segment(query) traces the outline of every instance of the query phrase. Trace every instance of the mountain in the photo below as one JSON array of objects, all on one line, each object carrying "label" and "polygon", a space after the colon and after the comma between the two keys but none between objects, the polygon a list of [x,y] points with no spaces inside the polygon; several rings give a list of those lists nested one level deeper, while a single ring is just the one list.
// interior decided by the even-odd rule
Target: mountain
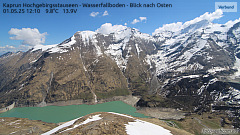
[{"label": "mountain", "polygon": [[77,32],[72,37],[57,45],[44,46],[46,48],[41,48],[42,46],[37,46],[25,53],[18,53],[1,57],[1,70],[4,76],[8,76],[7,78],[2,76],[1,79],[1,87],[2,103],[16,101],[19,106],[24,105],[28,105],[32,106],[41,103],[43,104],[51,102],[81,99],[85,102],[95,102],[102,99],[114,96],[129,95],[131,92],[134,95],[145,94],[141,91],[147,92],[146,89],[150,82],[151,75],[148,69],[149,66],[144,59],[147,54],[151,54],[154,50],[154,39],[150,40],[144,39],[152,36],[141,33],[135,29],[128,28],[121,31],[107,35],[89,31]]},{"label": "mountain", "polygon": [[240,75],[240,49],[239,45],[240,41],[240,21],[230,21],[225,24],[217,24],[205,19],[196,19],[180,26],[176,29],[164,29],[152,36],[148,34],[142,33],[138,30],[133,28],[121,27],[121,29],[103,34],[98,32],[88,31],[82,31],[76,32],[73,36],[59,44],[46,46],[38,45],[26,52],[9,53],[0,57],[0,100],[1,108],[15,102],[17,106],[43,106],[49,103],[61,101],[78,100],[78,102],[91,104],[114,100],[114,96],[121,96],[132,95],[141,98],[135,105],[141,107],[162,107],[173,108],[193,112],[215,111],[224,108],[233,110],[231,116],[235,116],[236,110],[238,110],[240,101],[240,87],[239,83]]},{"label": "mountain", "polygon": [[[156,64],[156,71],[159,79],[165,82],[160,91],[160,93],[166,93],[167,97],[180,102],[184,104],[185,99],[191,104],[196,107],[200,100],[204,105],[209,104],[209,102],[222,101],[227,101],[228,104],[239,104],[239,92],[238,87],[239,77],[238,68],[239,70],[238,57],[237,59],[239,43],[238,39],[239,31],[239,22],[231,26],[215,24],[208,22],[205,20],[194,24],[193,24],[184,29],[180,30],[180,33],[173,34],[171,38],[166,38],[162,41],[162,36],[159,40],[163,43],[158,48],[158,53],[147,57]],[[232,96],[226,98],[229,94]],[[186,106],[184,107],[188,108],[191,106]],[[208,98],[202,99],[207,96]],[[156,38],[160,38],[157,35]]]}]

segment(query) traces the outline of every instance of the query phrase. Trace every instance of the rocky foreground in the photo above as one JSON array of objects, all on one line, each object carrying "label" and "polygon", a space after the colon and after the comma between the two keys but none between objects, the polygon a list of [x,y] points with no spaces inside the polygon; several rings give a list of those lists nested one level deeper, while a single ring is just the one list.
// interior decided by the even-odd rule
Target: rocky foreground
[{"label": "rocky foreground", "polygon": [[41,134],[45,135],[54,134],[60,134],[67,135],[71,134],[90,135],[106,134],[123,135],[127,135],[127,134],[131,135],[138,134],[138,135],[143,134],[143,135],[152,134],[150,135],[159,134],[170,135],[175,134],[182,135],[186,135],[191,134],[186,131],[171,127],[162,121],[155,119],[155,120],[148,118],[143,119],[137,118],[122,114],[109,112],[98,112],[94,113],[63,123],[58,124],[60,125],[55,124],[47,123],[40,121],[32,121],[27,119],[19,118],[0,118],[0,135],[10,134],[14,135],[27,134]]},{"label": "rocky foreground", "polygon": [[40,134],[46,132],[51,129],[57,126],[57,124],[53,123],[47,123],[37,120],[31,120],[24,118],[7,118],[4,117],[0,118],[0,135],[9,135],[9,134],[13,135],[34,134]]}]

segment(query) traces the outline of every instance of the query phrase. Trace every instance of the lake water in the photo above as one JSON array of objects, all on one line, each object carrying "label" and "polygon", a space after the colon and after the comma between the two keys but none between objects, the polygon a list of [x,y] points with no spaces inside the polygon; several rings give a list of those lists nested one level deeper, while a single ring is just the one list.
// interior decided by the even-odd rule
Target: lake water
[{"label": "lake water", "polygon": [[114,102],[109,102],[100,104],[92,105],[80,105],[60,106],[56,106],[36,107],[31,107],[13,108],[13,109],[9,111],[4,113],[0,113],[0,117],[10,117],[27,118],[31,120],[41,120],[45,122],[54,123],[56,123],[68,121],[88,114],[96,112],[115,112],[124,114],[128,114],[137,117],[148,117],[140,113],[136,113],[136,108],[133,107],[121,101],[112,101]]}]

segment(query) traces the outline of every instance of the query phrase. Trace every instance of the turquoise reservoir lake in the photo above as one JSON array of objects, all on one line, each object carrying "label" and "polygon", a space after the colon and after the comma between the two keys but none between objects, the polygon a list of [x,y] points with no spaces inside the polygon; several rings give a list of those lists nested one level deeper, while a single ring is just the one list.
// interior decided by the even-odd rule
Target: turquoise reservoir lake
[{"label": "turquoise reservoir lake", "polygon": [[86,104],[80,105],[59,106],[34,107],[30,107],[14,108],[13,109],[9,111],[4,113],[0,113],[0,117],[10,117],[27,118],[31,120],[41,120],[45,122],[54,123],[56,123],[68,121],[88,114],[96,112],[115,112],[124,114],[128,114],[137,117],[148,117],[140,113],[136,113],[136,108],[133,107],[121,101],[111,101],[113,102],[101,103],[103,104],[89,105],[84,105]]}]

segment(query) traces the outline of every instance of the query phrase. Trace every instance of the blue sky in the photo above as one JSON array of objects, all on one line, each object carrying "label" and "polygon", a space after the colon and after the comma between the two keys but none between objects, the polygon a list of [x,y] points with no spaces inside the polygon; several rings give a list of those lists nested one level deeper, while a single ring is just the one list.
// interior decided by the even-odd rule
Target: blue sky
[{"label": "blue sky", "polygon": [[[0,0],[0,49],[6,47],[6,45],[14,47],[19,48],[20,45],[27,44],[20,40],[13,40],[9,38],[15,35],[10,35],[9,32],[12,28],[20,29],[25,28],[38,29],[39,33],[48,33],[44,35],[46,41],[41,43],[44,45],[55,44],[59,43],[68,38],[72,36],[75,32],[80,31],[89,30],[94,31],[99,28],[102,24],[106,23],[110,23],[114,25],[124,25],[126,22],[128,27],[136,28],[140,30],[141,32],[151,34],[158,28],[165,24],[177,22],[185,22],[193,19],[207,12],[215,12],[215,2],[224,2],[229,0],[198,0],[200,1],[192,0],[132,0],[64,0],[5,0]],[[122,8],[85,8],[79,7],[76,14],[66,14],[62,13],[54,14],[45,14],[45,8],[41,8],[41,14],[17,14],[3,13],[3,3],[15,4],[18,3],[34,3],[72,3],[76,4],[87,3],[99,3],[103,2],[120,3],[126,4],[133,3],[166,3],[174,5],[172,8],[132,8],[128,7]],[[223,13],[223,17],[213,22],[220,23],[225,23],[230,20],[234,20],[240,17],[239,11],[240,10],[238,5],[238,12]],[[93,17],[89,15],[93,12],[100,12],[97,16]],[[137,19],[141,22],[139,22],[135,24],[130,23],[135,19]],[[146,17],[146,20],[141,21],[140,20],[139,17]],[[107,11],[109,15],[103,16],[104,11]],[[238,2],[237,0],[233,0],[230,2]]]}]

